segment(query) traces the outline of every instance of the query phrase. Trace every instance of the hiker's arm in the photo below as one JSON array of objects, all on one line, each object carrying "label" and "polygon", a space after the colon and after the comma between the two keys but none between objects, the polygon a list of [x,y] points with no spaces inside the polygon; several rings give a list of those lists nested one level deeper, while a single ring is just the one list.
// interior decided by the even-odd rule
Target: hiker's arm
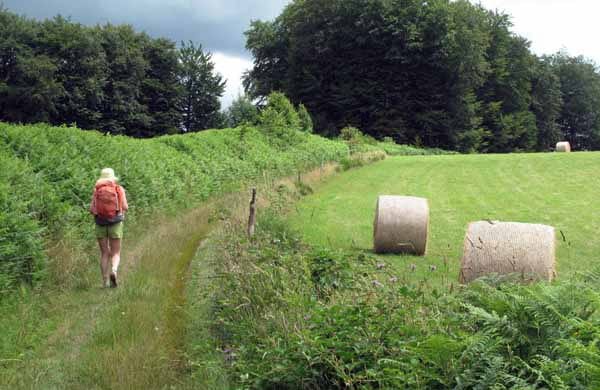
[{"label": "hiker's arm", "polygon": [[126,196],[125,191],[123,187],[119,186],[119,189],[121,201],[122,202],[121,207],[123,212],[127,212],[128,210],[128,205]]},{"label": "hiker's arm", "polygon": [[89,211],[90,213],[95,215],[96,213],[95,197],[93,193],[92,196],[90,204]]}]

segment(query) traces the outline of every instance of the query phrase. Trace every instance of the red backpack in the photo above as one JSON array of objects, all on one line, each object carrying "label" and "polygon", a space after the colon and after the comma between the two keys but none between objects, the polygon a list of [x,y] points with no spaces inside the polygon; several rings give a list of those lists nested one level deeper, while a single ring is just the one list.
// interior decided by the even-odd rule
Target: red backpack
[{"label": "red backpack", "polygon": [[118,185],[113,182],[106,182],[96,186],[94,194],[94,199],[96,211],[96,216],[106,220],[111,220],[121,213],[121,201],[118,189]]}]

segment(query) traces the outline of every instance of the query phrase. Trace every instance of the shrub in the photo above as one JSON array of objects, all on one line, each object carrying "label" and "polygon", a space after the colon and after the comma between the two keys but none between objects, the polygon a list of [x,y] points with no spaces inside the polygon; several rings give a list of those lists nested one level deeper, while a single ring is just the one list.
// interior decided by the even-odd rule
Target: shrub
[{"label": "shrub", "polygon": [[305,106],[301,103],[298,107],[298,115],[300,123],[300,127],[301,131],[309,133],[313,133],[313,122],[311,117]]},{"label": "shrub", "polygon": [[304,139],[303,134],[300,132],[301,128],[300,119],[292,104],[285,95],[279,92],[272,92],[268,98],[268,103],[259,115],[259,126],[268,137],[270,142],[282,149],[298,144]]},{"label": "shrub", "polygon": [[362,135],[362,134],[358,128],[351,126],[347,126],[340,130],[340,139],[346,141],[359,140]]},{"label": "shrub", "polygon": [[258,118],[258,111],[256,107],[246,95],[239,95],[231,104],[226,113],[227,123],[229,127],[236,127],[242,125],[256,125]]}]

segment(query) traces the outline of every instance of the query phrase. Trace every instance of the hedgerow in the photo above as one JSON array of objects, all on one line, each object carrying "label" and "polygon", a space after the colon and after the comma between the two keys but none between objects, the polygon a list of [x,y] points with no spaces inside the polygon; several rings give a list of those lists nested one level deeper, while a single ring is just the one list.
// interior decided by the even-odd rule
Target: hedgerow
[{"label": "hedgerow", "polygon": [[343,140],[348,146],[351,154],[361,153],[382,152],[390,156],[403,155],[429,155],[456,154],[456,152],[435,148],[421,148],[409,145],[397,144],[389,137],[385,137],[383,141],[379,141],[371,136],[363,133],[357,128],[352,126],[348,126],[340,130],[339,139]]},{"label": "hedgerow", "polygon": [[20,126],[0,123],[0,157],[3,169],[0,175],[0,214],[2,234],[0,245],[0,290],[10,289],[17,282],[30,281],[39,268],[43,270],[45,239],[67,236],[71,242],[86,240],[93,243],[91,224],[88,208],[94,184],[100,169],[107,166],[114,168],[127,192],[130,205],[128,223],[136,223],[141,216],[193,206],[211,196],[238,188],[243,184],[263,177],[288,175],[331,161],[338,161],[348,153],[346,144],[299,132],[299,142],[292,146],[274,146],[266,133],[258,129],[249,127],[161,137],[147,140],[138,140],[122,136],[114,136],[68,127],[54,127],[46,125]]}]

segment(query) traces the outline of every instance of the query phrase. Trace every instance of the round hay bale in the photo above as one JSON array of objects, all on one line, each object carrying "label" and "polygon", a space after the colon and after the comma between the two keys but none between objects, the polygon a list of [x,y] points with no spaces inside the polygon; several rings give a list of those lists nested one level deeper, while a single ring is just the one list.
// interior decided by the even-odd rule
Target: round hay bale
[{"label": "round hay bale", "polygon": [[480,221],[469,224],[464,243],[464,248],[459,277],[460,283],[467,283],[482,276],[494,273],[504,275],[517,273],[528,279],[542,279],[550,281],[555,277],[555,232],[553,227],[544,225],[509,222]]},{"label": "round hay bale", "polygon": [[569,142],[558,142],[556,145],[556,152],[564,152],[568,153],[571,152],[571,147]]},{"label": "round hay bale", "polygon": [[429,221],[429,207],[427,199],[414,197],[400,196],[386,196],[378,196],[374,222],[374,251],[377,253],[407,253],[420,255],[424,255],[426,251]]}]

